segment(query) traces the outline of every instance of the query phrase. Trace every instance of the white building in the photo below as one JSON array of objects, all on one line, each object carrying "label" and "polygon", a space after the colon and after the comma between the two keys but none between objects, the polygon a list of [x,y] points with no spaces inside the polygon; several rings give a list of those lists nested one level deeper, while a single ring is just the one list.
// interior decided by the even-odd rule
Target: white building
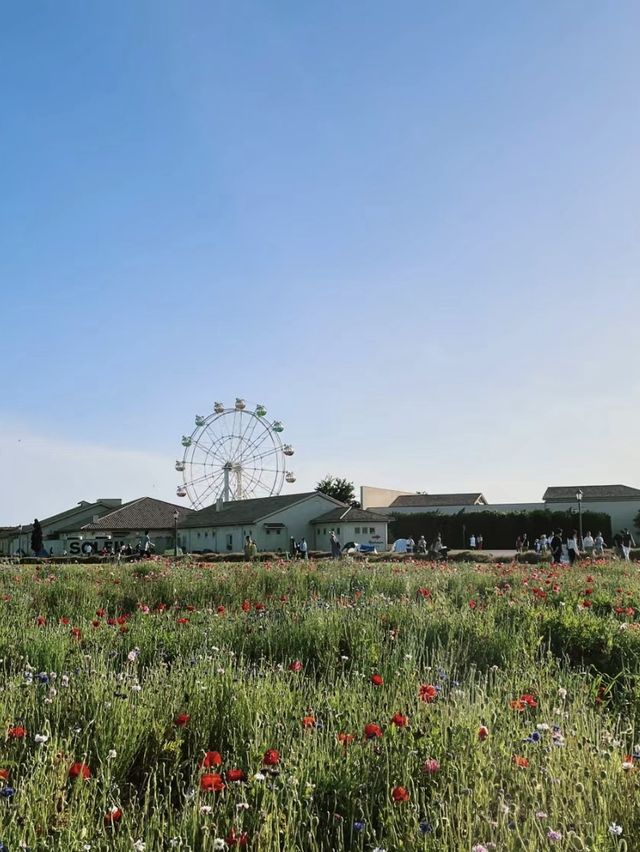
[{"label": "white building", "polygon": [[[251,536],[260,551],[288,552],[292,538],[297,542],[304,537],[307,541],[309,550],[329,550],[329,530],[334,527],[341,542],[361,539],[361,533],[354,539],[345,537],[343,530],[355,534],[355,528],[364,529],[365,520],[357,522],[351,517],[344,526],[339,519],[354,510],[332,497],[315,491],[299,494],[294,494],[219,503],[191,514],[180,527],[179,538],[182,548],[189,552],[242,552],[246,536]],[[387,533],[387,519],[376,515],[373,522],[369,512],[366,519],[367,538],[379,534],[386,545]],[[323,520],[330,513],[338,516],[338,521],[325,524]],[[379,529],[379,532],[369,533],[370,528]]]},{"label": "white building", "polygon": [[326,551],[330,549],[330,534],[333,529],[342,546],[349,542],[373,546],[380,552],[387,550],[388,524],[388,518],[380,514],[354,507],[337,506],[312,521],[314,531],[313,546],[315,550]]}]

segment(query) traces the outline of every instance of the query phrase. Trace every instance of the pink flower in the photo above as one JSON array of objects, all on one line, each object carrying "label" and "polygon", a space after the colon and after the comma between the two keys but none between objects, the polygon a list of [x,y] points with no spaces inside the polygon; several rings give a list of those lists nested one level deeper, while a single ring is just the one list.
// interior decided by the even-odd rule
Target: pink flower
[{"label": "pink flower", "polygon": [[438,760],[432,758],[428,758],[424,763],[422,767],[423,772],[430,774],[436,774],[440,769],[440,764]]}]

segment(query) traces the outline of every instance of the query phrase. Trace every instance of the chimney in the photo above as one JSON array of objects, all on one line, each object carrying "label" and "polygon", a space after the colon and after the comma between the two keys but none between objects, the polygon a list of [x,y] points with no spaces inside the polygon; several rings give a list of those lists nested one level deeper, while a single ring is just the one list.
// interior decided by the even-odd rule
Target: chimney
[{"label": "chimney", "polygon": [[223,508],[223,500],[221,496],[217,498],[216,505],[216,511],[218,512],[222,510]]}]

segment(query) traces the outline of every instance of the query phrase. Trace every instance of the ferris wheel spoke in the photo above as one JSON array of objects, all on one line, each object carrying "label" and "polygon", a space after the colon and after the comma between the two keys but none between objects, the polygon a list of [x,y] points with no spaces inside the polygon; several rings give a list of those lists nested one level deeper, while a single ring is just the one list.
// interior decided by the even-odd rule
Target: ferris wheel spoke
[{"label": "ferris wheel spoke", "polygon": [[[199,495],[199,500],[203,503],[206,498],[213,492],[215,492],[217,486],[222,484],[224,480],[224,474],[221,472],[219,472],[210,483],[208,487]],[[216,500],[218,495],[216,494]]]},{"label": "ferris wheel spoke", "polygon": [[211,473],[207,473],[192,480],[185,481],[185,487],[194,486],[203,482],[210,481],[211,477]]},{"label": "ferris wheel spoke", "polygon": [[[270,430],[265,430],[265,432],[249,445],[247,446],[246,451],[247,454],[252,454],[256,450],[269,438],[274,439],[272,434]],[[278,442],[279,444],[279,439],[276,439]]]},{"label": "ferris wheel spoke", "polygon": [[264,452],[259,454],[255,454],[251,456],[250,461],[254,462],[269,458],[271,456],[278,456],[280,453],[279,448],[275,447],[274,448],[267,450]]},{"label": "ferris wheel spoke", "polygon": [[243,446],[250,445],[258,422],[262,425],[260,418],[253,412],[250,416],[250,421],[240,437],[238,450],[239,449],[241,456]]}]

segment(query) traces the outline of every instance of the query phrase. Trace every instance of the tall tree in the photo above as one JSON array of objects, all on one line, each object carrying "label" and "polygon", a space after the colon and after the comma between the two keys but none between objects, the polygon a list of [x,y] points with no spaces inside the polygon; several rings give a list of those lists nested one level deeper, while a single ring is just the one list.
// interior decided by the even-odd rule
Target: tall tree
[{"label": "tall tree", "polygon": [[31,548],[36,556],[42,552],[43,546],[43,532],[39,521],[35,518],[31,536]]},{"label": "tall tree", "polygon": [[350,505],[360,505],[354,498],[355,492],[353,483],[343,478],[326,475],[316,486],[315,491],[325,494]]}]

